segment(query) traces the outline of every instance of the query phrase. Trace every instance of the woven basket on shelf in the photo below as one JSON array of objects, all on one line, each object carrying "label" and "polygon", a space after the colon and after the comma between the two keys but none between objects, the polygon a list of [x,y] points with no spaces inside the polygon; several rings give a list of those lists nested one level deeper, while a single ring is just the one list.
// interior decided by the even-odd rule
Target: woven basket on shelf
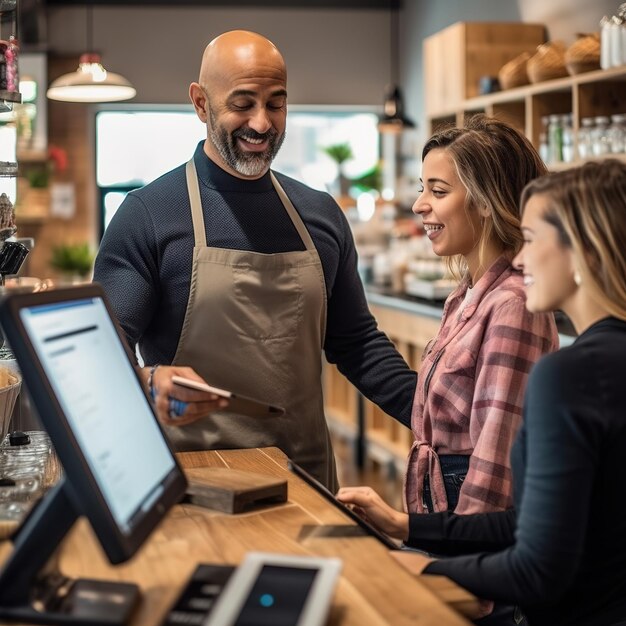
[{"label": "woven basket on shelf", "polygon": [[527,64],[531,55],[527,52],[523,52],[501,67],[498,73],[498,79],[502,89],[508,89],[528,84],[529,80],[527,72]]},{"label": "woven basket on shelf", "polygon": [[566,50],[564,60],[569,74],[573,75],[581,73],[600,69],[600,38],[599,33],[577,33],[578,39]]},{"label": "woven basket on shelf", "polygon": [[568,76],[568,72],[565,66],[564,56],[565,50],[565,45],[559,41],[548,42],[537,47],[537,51],[528,61],[527,65],[528,77],[532,83]]}]

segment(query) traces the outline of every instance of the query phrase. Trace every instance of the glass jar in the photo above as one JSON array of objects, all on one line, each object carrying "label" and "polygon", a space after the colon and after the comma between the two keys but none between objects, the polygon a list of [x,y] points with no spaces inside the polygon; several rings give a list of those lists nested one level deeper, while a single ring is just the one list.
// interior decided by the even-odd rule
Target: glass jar
[{"label": "glass jar", "polygon": [[561,120],[560,120],[562,131],[562,158],[563,162],[571,163],[574,159],[574,135],[572,125],[572,114],[561,115]]},{"label": "glass jar", "polygon": [[595,126],[592,131],[591,135],[592,141],[592,152],[594,156],[602,156],[610,153],[610,146],[608,134],[609,121],[609,117],[605,116],[597,116],[595,119]]},{"label": "glass jar", "polygon": [[549,163],[557,163],[563,161],[562,146],[562,138],[561,115],[554,114],[549,116],[548,136],[549,154]]},{"label": "glass jar", "polygon": [[595,122],[594,118],[586,117],[581,119],[581,126],[578,132],[577,139],[579,159],[587,159],[593,155],[592,138],[592,132],[594,128]]},{"label": "glass jar", "polygon": [[53,483],[58,477],[52,467],[52,446],[48,435],[42,431],[28,431],[19,435],[20,445],[12,445],[9,436],[0,445],[0,478],[2,482],[0,489],[0,521],[20,521],[30,508]]},{"label": "glass jar", "polygon": [[626,115],[622,114],[616,114],[611,116],[611,123],[608,129],[608,138],[611,152],[615,154],[620,154],[626,152]]}]

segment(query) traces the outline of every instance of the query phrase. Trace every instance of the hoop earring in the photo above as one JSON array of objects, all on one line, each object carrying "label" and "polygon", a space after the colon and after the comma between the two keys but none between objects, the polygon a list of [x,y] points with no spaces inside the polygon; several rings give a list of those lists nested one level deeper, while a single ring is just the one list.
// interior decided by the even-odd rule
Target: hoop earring
[{"label": "hoop earring", "polygon": [[573,279],[576,285],[576,286],[580,287],[582,283],[582,279],[580,274],[578,270],[577,269],[574,273]]}]

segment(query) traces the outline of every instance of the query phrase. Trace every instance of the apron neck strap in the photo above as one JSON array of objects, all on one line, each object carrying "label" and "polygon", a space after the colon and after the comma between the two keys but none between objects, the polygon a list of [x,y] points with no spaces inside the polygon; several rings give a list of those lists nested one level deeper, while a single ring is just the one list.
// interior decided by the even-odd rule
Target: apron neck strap
[{"label": "apron neck strap", "polygon": [[[186,163],[186,178],[190,202],[194,232],[195,246],[206,246],[206,234],[201,200],[197,174],[193,157]],[[280,184],[272,172],[270,170],[271,181],[283,205],[302,240],[307,250],[315,250],[315,246],[309,233],[301,218]]]},{"label": "apron neck strap", "polygon": [[206,234],[200,194],[196,169],[193,157],[186,163],[186,178],[191,208],[192,218],[194,231],[195,247],[206,246]]},{"label": "apron neck strap", "polygon": [[293,223],[305,246],[306,250],[315,250],[315,247],[311,237],[300,216],[275,176],[273,172],[270,171],[271,180],[278,195]]}]

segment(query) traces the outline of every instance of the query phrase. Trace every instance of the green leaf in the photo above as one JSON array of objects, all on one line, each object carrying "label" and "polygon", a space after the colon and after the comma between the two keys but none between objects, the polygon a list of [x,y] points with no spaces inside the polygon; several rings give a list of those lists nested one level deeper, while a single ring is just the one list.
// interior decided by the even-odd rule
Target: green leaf
[{"label": "green leaf", "polygon": [[379,191],[382,189],[382,171],[379,165],[376,165],[375,167],[358,177],[351,179],[351,183],[362,190],[365,191],[372,189]]},{"label": "green leaf", "polygon": [[349,159],[353,158],[353,153],[351,147],[349,143],[342,143],[320,148],[331,158],[338,164],[341,165],[345,161]]},{"label": "green leaf", "polygon": [[86,276],[91,271],[94,257],[87,243],[83,244],[65,244],[53,247],[50,265],[54,268],[62,272],[71,273],[75,273],[82,277]]}]

